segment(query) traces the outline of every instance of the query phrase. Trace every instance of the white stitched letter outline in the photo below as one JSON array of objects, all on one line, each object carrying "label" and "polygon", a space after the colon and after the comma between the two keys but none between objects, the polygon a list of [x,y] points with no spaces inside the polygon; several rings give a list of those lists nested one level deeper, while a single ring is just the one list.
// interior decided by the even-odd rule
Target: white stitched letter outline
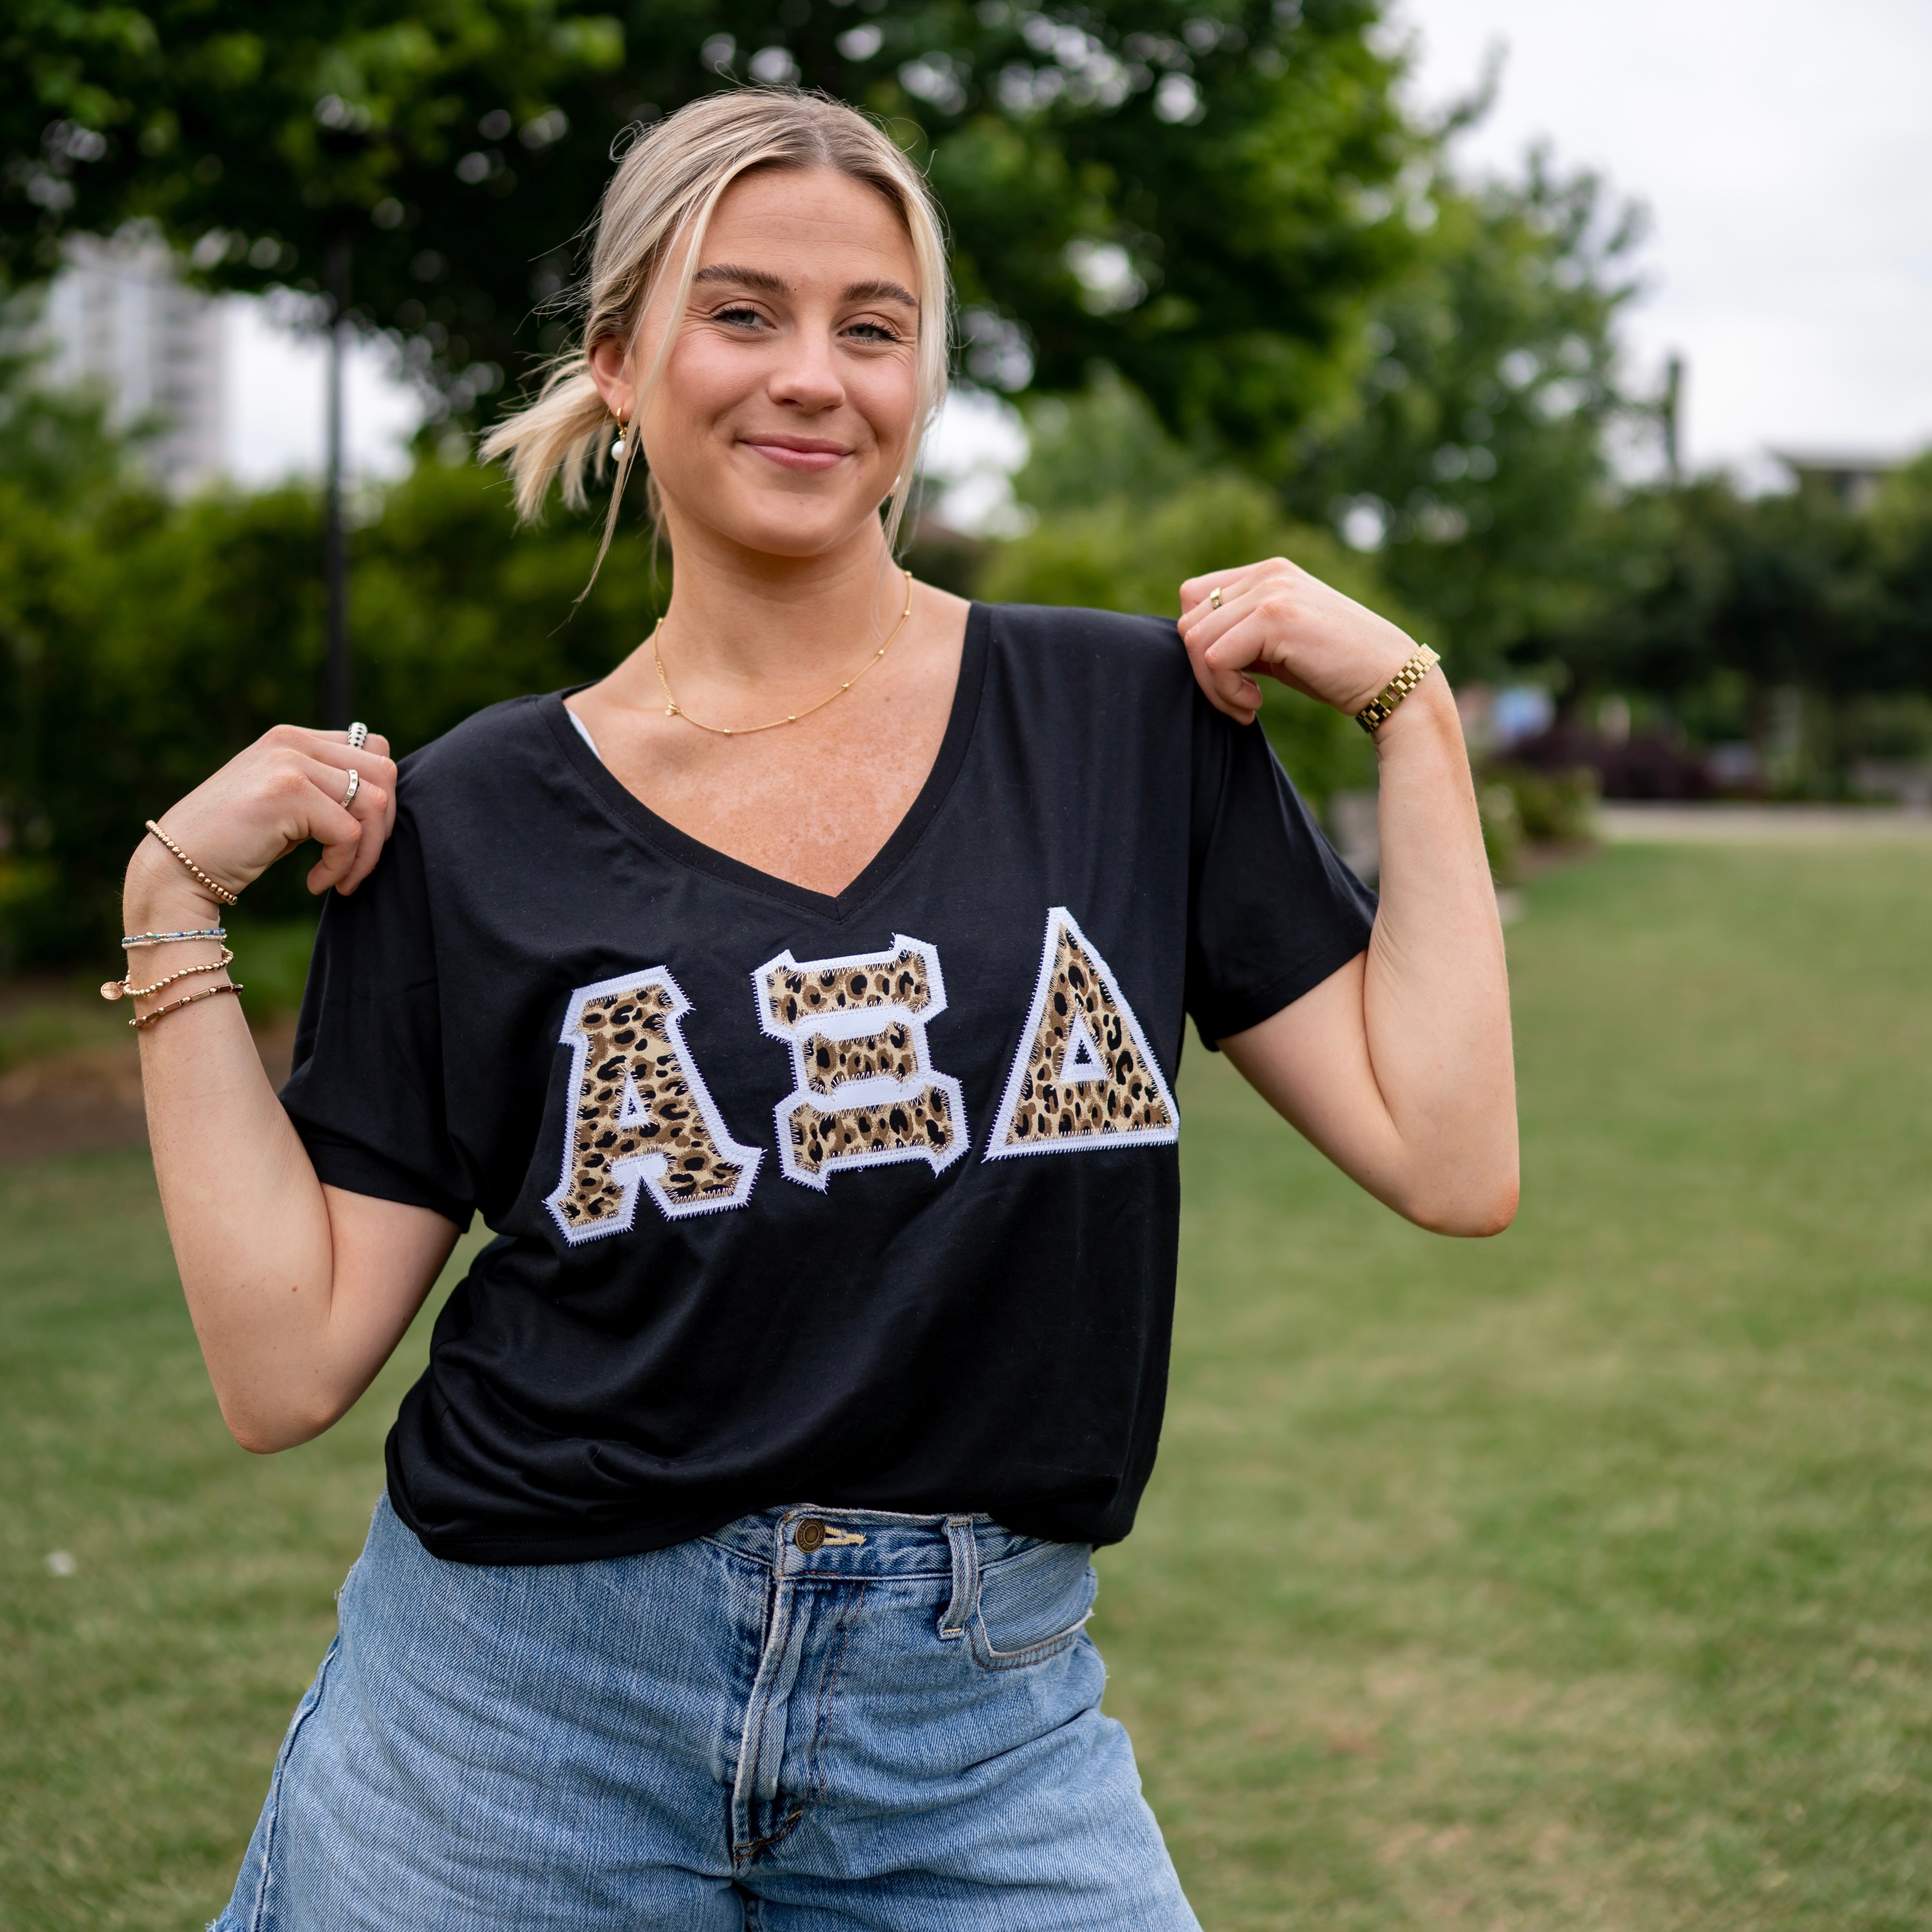
[{"label": "white stitched letter outline", "polygon": [[891,951],[800,962],[788,950],[754,971],[754,991],[762,1030],[790,1049],[794,1088],[774,1110],[781,1166],[789,1178],[824,1192],[832,1171],[924,1159],[937,1174],[967,1152],[970,1142],[958,1080],[932,1068],[926,1024],[947,1005],[938,955],[931,944],[895,934]]},{"label": "white stitched letter outline", "polygon": [[1087,939],[1067,908],[1049,909],[1041,964],[1032,1003],[984,1156],[986,1160],[1176,1142],[1180,1131],[1178,1109],[1155,1055],[1107,963]]},{"label": "white stitched letter outline", "polygon": [[560,1185],[546,1202],[566,1241],[575,1245],[632,1227],[640,1184],[668,1220],[721,1211],[741,1205],[750,1197],[764,1150],[734,1142],[685,1044],[679,1022],[691,1005],[664,967],[635,970],[574,991],[559,1038],[573,1051],[570,1100]]}]

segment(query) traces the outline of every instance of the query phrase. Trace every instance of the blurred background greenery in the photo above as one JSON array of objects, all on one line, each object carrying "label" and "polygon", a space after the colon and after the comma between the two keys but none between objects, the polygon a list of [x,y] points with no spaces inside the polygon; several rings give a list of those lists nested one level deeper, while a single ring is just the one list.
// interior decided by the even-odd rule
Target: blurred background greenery
[{"label": "blurred background greenery", "polygon": [[[332,260],[348,264],[350,327],[391,340],[428,412],[410,472],[352,502],[357,706],[406,751],[498,697],[598,675],[644,634],[667,587],[630,541],[580,609],[591,526],[568,518],[513,537],[502,483],[470,463],[470,436],[524,389],[567,330],[582,232],[616,140],[701,91],[751,80],[823,86],[879,113],[930,172],[948,210],[960,296],[960,380],[1014,400],[1030,441],[1003,536],[947,530],[943,494],[928,491],[913,561],[935,580],[986,596],[1171,611],[1184,576],[1278,551],[1388,609],[1448,652],[1458,686],[1526,687],[1555,707],[1486,788],[1499,866],[1526,826],[1578,823],[1579,771],[1617,794],[1850,797],[1922,776],[1932,746],[1932,458],[1880,479],[1816,477],[1770,496],[1677,470],[1674,388],[1645,392],[1619,346],[1642,220],[1600,179],[1533,155],[1515,178],[1459,177],[1446,144],[1485,104],[1480,94],[1430,118],[1404,102],[1400,55],[1360,0],[1120,0],[1062,11],[939,0],[687,0],[674,8],[453,0],[440,9],[26,6],[0,24],[0,275],[14,349],[0,364],[0,965],[55,967],[100,947],[131,830],[272,722],[317,716],[323,644],[319,497],[308,488],[169,496],[86,400],[40,386],[28,343],[35,304],[74,236],[134,224],[176,246],[189,278],[217,290],[322,291]],[[1367,749],[1344,722],[1283,695],[1270,704],[1269,730],[1317,804],[1372,781]],[[294,867],[257,890],[266,914],[301,910]]]}]

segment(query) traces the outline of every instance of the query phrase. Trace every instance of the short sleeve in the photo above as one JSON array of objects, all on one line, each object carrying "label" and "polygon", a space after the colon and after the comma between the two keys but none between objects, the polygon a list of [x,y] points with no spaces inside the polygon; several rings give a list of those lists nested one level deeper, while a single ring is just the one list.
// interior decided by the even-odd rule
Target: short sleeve
[{"label": "short sleeve", "polygon": [[280,1097],[322,1182],[352,1192],[431,1209],[466,1228],[476,1204],[476,1178],[450,1136],[446,1116],[440,998],[434,934],[420,841],[406,808],[400,806],[394,830],[376,868],[352,897],[327,895],[299,1018],[291,1076]]},{"label": "short sleeve", "polygon": [[1258,724],[1243,727],[1214,710],[1196,694],[1189,942],[1186,1005],[1208,1046],[1266,1020],[1329,976],[1367,946],[1376,898],[1341,862],[1288,778]]}]

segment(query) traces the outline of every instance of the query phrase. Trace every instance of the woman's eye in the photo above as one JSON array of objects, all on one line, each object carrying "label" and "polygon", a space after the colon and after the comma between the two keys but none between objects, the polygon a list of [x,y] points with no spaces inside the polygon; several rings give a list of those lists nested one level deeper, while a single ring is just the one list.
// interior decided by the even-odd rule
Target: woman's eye
[{"label": "woman's eye", "polygon": [[896,344],[904,340],[899,333],[886,324],[874,321],[864,321],[851,325],[847,332],[868,341],[879,343]]},{"label": "woman's eye", "polygon": [[713,319],[742,327],[755,327],[761,325],[765,319],[757,309],[747,306],[733,306],[714,312]]}]

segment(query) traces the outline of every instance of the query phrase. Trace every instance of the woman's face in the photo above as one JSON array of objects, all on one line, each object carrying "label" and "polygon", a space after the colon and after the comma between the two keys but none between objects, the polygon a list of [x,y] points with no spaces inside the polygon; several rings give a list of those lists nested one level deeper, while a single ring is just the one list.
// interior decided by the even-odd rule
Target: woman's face
[{"label": "woman's face", "polygon": [[614,341],[598,344],[591,362],[607,401],[629,419],[633,380],[650,369],[668,326],[676,331],[662,376],[641,412],[642,451],[659,490],[674,548],[682,526],[702,526],[736,545],[778,556],[815,557],[878,530],[877,508],[896,480],[913,432],[916,405],[917,278],[911,243],[898,216],[878,193],[832,170],[758,171],[733,183],[713,214],[684,314],[671,319],[662,298],[652,303],[628,359]]}]

